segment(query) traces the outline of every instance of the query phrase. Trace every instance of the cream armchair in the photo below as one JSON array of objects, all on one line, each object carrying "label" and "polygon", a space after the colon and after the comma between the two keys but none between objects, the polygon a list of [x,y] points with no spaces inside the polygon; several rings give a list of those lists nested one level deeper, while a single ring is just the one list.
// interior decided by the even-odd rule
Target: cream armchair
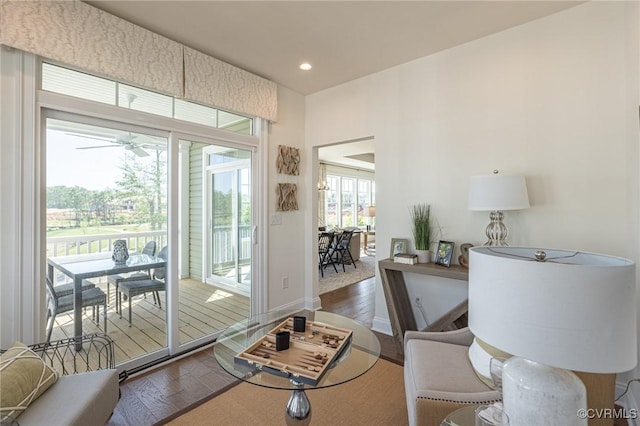
[{"label": "cream armchair", "polygon": [[468,350],[474,337],[468,328],[444,332],[428,332],[406,331],[404,338],[404,378],[409,422],[409,426],[439,426],[441,422],[450,412],[469,404],[490,404],[500,400],[500,393],[486,386],[476,375],[468,358]]},{"label": "cream armchair", "polygon": [[[404,378],[409,422],[410,426],[439,426],[441,422],[450,412],[469,404],[490,404],[500,400],[500,393],[488,387],[476,375],[468,358],[468,349],[475,337],[467,327],[458,330],[443,332],[429,332],[407,331],[404,337]],[[588,408],[601,410],[605,409],[612,410],[614,406],[615,374],[598,374],[575,372],[585,385],[587,392],[587,404]],[[613,425],[613,418],[593,418],[589,420],[589,426]]]}]

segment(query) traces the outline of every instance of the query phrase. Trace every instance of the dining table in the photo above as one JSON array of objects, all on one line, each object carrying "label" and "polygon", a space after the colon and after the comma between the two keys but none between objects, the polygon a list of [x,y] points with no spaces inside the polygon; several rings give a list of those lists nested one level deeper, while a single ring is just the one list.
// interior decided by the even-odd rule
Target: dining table
[{"label": "dining table", "polygon": [[[113,260],[111,252],[101,252],[99,253],[54,257],[47,258],[47,274],[52,283],[56,282],[53,270],[58,270],[72,280],[74,284],[74,308],[73,312],[74,330],[74,337],[82,337],[82,281],[85,279],[152,269],[166,266],[166,261],[161,258],[140,253],[130,253],[126,262],[118,263]],[[82,349],[77,346],[77,350]]]}]

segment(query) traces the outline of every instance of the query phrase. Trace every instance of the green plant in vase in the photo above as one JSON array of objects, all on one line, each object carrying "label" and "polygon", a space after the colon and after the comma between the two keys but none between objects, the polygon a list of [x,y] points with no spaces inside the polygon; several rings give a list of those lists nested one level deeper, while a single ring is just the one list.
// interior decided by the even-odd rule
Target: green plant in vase
[{"label": "green plant in vase", "polygon": [[410,210],[410,215],[412,222],[412,232],[419,263],[429,263],[430,259],[430,249],[432,234],[430,212],[430,205],[422,203],[413,205]]}]

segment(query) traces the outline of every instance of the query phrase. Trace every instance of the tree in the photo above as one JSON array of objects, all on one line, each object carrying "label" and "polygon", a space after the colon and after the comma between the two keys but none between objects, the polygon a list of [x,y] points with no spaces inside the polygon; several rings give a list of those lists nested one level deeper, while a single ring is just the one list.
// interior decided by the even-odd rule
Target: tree
[{"label": "tree", "polygon": [[114,219],[114,210],[115,194],[113,190],[108,189],[101,191],[91,191],[89,202],[89,210],[94,213],[95,218],[98,226],[104,223],[113,223]]},{"label": "tree", "polygon": [[148,222],[153,230],[163,229],[166,223],[166,195],[164,189],[166,185],[166,164],[164,152],[158,149],[149,157],[139,157],[126,151],[121,169],[123,173],[121,179],[116,182],[118,186],[118,197],[122,199],[130,199],[134,201],[134,216],[137,222],[141,223]]}]

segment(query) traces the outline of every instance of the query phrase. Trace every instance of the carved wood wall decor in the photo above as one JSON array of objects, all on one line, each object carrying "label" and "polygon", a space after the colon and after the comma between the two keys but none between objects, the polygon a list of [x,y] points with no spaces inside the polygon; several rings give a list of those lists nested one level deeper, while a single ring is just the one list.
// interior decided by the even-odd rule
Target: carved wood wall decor
[{"label": "carved wood wall decor", "polygon": [[276,164],[277,169],[278,173],[282,173],[290,175],[299,175],[299,171],[300,155],[298,148],[290,147],[282,145],[278,145],[278,154]]},{"label": "carved wood wall decor", "polygon": [[297,191],[297,185],[290,183],[279,183],[277,188],[277,192],[276,211],[291,211],[298,210],[296,195]]}]

